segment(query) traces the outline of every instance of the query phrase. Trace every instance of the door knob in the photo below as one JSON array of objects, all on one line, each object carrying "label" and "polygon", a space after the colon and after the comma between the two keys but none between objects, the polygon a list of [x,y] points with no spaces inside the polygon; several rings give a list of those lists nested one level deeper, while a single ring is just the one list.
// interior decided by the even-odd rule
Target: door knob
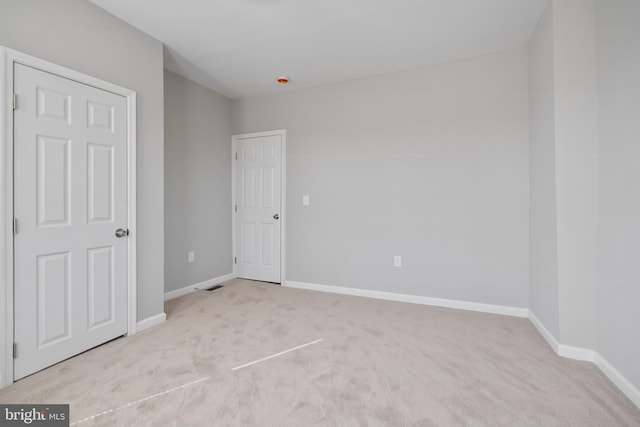
[{"label": "door knob", "polygon": [[276,221],[277,220],[279,219],[279,214],[274,214],[273,217]]},{"label": "door knob", "polygon": [[125,237],[129,235],[129,231],[128,229],[124,229],[120,228],[115,231],[115,236],[119,238]]}]

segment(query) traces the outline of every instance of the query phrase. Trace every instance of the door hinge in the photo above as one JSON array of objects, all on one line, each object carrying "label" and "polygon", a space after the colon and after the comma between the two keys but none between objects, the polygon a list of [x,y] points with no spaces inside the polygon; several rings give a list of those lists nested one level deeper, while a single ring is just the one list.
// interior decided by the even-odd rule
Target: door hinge
[{"label": "door hinge", "polygon": [[16,110],[17,106],[17,96],[14,92],[12,102],[12,106],[13,110]]},{"label": "door hinge", "polygon": [[234,257],[234,264],[237,264],[237,257]]},{"label": "door hinge", "polygon": [[13,359],[16,359],[17,357],[17,343],[14,343],[13,346]]},{"label": "door hinge", "polygon": [[18,222],[17,218],[14,218],[13,223],[13,233],[15,236],[18,232]]},{"label": "door hinge", "polygon": [[239,154],[235,153],[235,160],[238,160],[238,155]]},{"label": "door hinge", "polygon": [[237,203],[235,206],[235,211],[237,214]]}]

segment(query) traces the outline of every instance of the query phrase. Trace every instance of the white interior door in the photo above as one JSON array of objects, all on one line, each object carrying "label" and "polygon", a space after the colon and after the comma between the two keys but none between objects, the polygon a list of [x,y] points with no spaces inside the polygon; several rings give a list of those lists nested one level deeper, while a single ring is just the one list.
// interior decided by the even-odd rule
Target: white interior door
[{"label": "white interior door", "polygon": [[237,204],[236,225],[236,252],[238,277],[256,280],[281,283],[281,256],[282,174],[282,134],[255,137],[238,138],[236,144],[237,153],[236,178],[236,200]]},{"label": "white interior door", "polygon": [[127,103],[124,97],[20,64],[14,64],[14,90],[17,96],[17,108],[14,113],[14,214],[17,221],[17,232],[14,237],[15,277],[14,290],[14,334],[17,350],[13,375],[16,380],[121,335],[127,333],[128,273],[126,232],[120,239],[114,234],[117,228],[127,229]]}]

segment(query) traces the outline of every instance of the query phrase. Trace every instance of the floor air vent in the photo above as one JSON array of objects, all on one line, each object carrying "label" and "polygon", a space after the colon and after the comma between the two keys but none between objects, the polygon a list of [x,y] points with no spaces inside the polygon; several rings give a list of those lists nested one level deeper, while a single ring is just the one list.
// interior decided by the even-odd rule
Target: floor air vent
[{"label": "floor air vent", "polygon": [[217,285],[210,288],[205,289],[208,291],[214,291],[218,289],[223,287],[223,285]]}]

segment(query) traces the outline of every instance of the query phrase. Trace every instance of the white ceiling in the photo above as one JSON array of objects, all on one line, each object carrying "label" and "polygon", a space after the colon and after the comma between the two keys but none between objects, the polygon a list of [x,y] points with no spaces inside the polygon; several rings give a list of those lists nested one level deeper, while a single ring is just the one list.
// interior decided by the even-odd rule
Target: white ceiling
[{"label": "white ceiling", "polygon": [[[548,0],[128,0],[90,0],[100,7],[165,43],[165,67],[231,98],[241,98],[309,87],[421,67],[431,64],[520,46],[528,42]],[[275,82],[276,77],[285,74],[292,80],[286,88]]]}]

